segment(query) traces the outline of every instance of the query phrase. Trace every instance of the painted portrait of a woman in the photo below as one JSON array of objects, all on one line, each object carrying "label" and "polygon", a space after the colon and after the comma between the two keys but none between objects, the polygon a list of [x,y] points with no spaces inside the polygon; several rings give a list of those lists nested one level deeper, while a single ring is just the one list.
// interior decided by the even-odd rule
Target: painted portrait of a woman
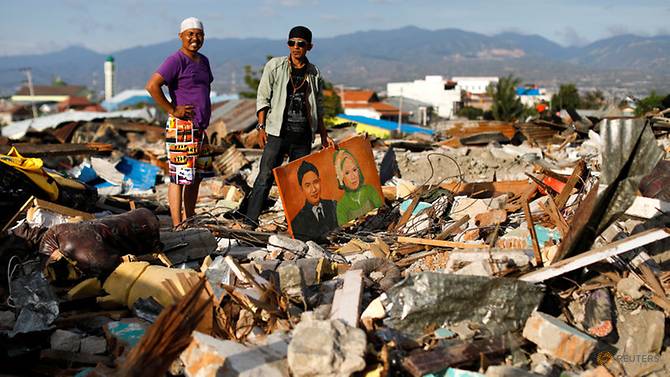
[{"label": "painted portrait of a woman", "polygon": [[363,174],[356,158],[347,149],[338,149],[334,155],[334,161],[336,176],[339,188],[344,190],[344,195],[338,200],[336,208],[337,221],[340,226],[351,220],[367,213],[375,208],[381,207],[382,203],[382,198],[376,189],[372,186],[365,183]]}]

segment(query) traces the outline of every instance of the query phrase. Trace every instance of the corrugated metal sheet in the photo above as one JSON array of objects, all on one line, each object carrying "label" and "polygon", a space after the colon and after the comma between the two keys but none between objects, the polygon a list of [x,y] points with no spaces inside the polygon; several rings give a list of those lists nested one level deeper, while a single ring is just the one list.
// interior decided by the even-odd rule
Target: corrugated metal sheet
[{"label": "corrugated metal sheet", "polygon": [[141,120],[152,122],[155,118],[155,109],[142,109],[112,112],[94,112],[70,111],[12,123],[7,126],[0,129],[2,135],[12,139],[18,139],[24,136],[29,130],[41,132],[46,129],[56,127],[61,124],[69,122],[86,122],[100,119],[117,118],[123,118]]}]

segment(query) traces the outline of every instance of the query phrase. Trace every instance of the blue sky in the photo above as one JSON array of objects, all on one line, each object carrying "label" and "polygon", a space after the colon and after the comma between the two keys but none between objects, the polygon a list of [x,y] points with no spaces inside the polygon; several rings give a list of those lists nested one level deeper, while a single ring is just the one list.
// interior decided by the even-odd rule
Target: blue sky
[{"label": "blue sky", "polygon": [[203,19],[207,37],[259,37],[283,39],[288,29],[297,24],[305,24],[313,30],[317,44],[319,37],[326,37],[373,29],[390,29],[411,25],[429,29],[456,28],[487,34],[512,31],[528,34],[538,34],[564,45],[580,45],[602,38],[625,33],[644,35],[670,34],[670,26],[666,26],[670,15],[670,0],[533,0],[327,0],[185,0],[143,1],[121,0],[25,0],[15,1],[3,0],[0,15],[0,55],[43,53],[58,50],[71,45],[81,45],[105,53],[136,46],[162,42],[176,37],[180,20],[191,15]]}]

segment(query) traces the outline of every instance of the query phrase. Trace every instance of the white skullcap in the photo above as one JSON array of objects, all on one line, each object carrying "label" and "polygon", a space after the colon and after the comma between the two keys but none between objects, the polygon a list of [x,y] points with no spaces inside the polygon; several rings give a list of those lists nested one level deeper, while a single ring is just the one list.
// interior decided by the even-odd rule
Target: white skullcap
[{"label": "white skullcap", "polygon": [[194,17],[191,17],[184,19],[181,23],[180,29],[180,33],[188,29],[199,29],[204,31],[204,28],[202,22],[198,19]]}]

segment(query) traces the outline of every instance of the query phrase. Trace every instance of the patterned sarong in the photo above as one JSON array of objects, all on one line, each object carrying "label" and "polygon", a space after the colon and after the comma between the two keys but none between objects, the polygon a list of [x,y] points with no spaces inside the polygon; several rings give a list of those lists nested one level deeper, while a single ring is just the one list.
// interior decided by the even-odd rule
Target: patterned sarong
[{"label": "patterned sarong", "polygon": [[169,169],[170,182],[182,185],[189,185],[193,183],[196,178],[203,178],[213,175],[211,149],[208,142],[205,130],[194,127],[192,121],[179,119],[169,116],[166,126],[166,146]]}]

